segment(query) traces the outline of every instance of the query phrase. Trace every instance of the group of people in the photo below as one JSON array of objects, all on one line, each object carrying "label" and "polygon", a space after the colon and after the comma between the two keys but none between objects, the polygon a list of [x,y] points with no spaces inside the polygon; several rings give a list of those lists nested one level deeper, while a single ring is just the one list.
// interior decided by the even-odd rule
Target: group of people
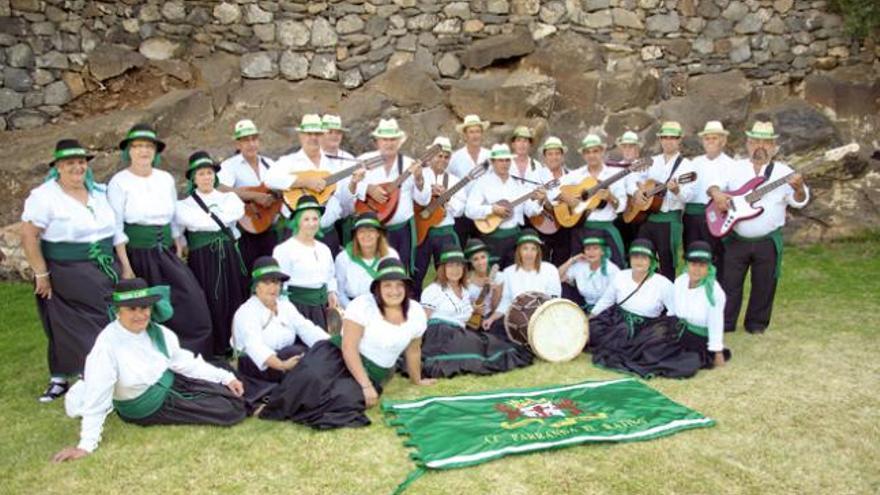
[{"label": "group of people", "polygon": [[[237,123],[232,134],[237,153],[220,163],[203,150],[189,155],[186,195],[179,200],[174,176],[160,168],[165,144],[150,125],[137,124],[120,141],[122,169],[105,186],[93,181],[88,150],[71,138],[57,143],[47,180],[29,194],[22,215],[22,245],[34,273],[38,310],[48,339],[49,385],[40,399],[46,403],[65,395],[68,415],[83,417],[80,444],[57,453],[56,461],[82,457],[97,448],[105,416],[115,409],[123,420],[143,425],[177,423],[235,424],[250,414],[269,420],[289,420],[322,429],[370,424],[364,411],[375,404],[389,378],[398,370],[418,386],[461,374],[491,374],[531,365],[534,353],[507,333],[503,319],[519,296],[531,291],[575,301],[590,317],[588,350],[596,364],[645,376],[687,377],[727,361],[723,332],[734,330],[742,306],[744,277],[751,270],[751,292],[745,316],[746,331],[759,334],[768,328],[782,254],[781,231],[788,206],[803,208],[810,196],[801,176],[775,158],[777,136],[771,123],[757,122],[746,134],[746,158],[734,159],[724,153],[728,133],[719,122],[708,122],[700,134],[706,154],[690,160],[680,154],[682,127],[676,122],[663,122],[658,134],[662,153],[642,159],[640,136],[629,130],[615,141],[623,160],[610,161],[605,139],[590,133],[577,146],[584,163],[566,167],[567,146],[552,135],[537,147],[532,129],[518,126],[507,143],[482,146],[489,123],[469,114],[457,127],[464,145],[455,151],[449,138],[440,136],[415,160],[400,152],[407,135],[394,119],[381,119],[372,134],[377,149],[355,156],[340,147],[347,131],[337,115],[304,115],[297,129],[300,149],[275,161],[261,154],[258,126],[248,119]],[[703,211],[711,200],[722,213],[728,207],[732,192],[759,175],[770,181],[790,175],[786,185],[761,196],[762,215],[736,224],[731,234],[720,239],[710,234]],[[558,225],[553,215],[559,205],[584,214],[571,228]],[[633,205],[649,211],[643,223],[623,222],[621,214]],[[260,230],[247,221],[275,206],[281,211]]]}]

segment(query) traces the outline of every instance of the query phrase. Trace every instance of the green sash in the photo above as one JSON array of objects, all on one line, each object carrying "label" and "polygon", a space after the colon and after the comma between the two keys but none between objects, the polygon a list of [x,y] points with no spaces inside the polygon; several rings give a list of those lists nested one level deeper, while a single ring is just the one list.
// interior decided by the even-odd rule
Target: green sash
[{"label": "green sash", "polygon": [[686,330],[696,335],[701,337],[708,338],[708,327],[700,326],[692,324],[685,319],[679,318],[678,321],[678,325],[682,331],[678,334],[680,339],[682,332]]},{"label": "green sash", "polygon": [[706,208],[706,204],[700,203],[686,203],[684,211],[686,215],[704,215]]},{"label": "green sash", "polygon": [[682,215],[682,210],[674,210],[666,212],[659,212],[653,213],[648,216],[647,221],[655,223],[670,223],[670,248],[672,253],[673,267],[673,272],[677,272],[678,262],[680,255],[683,232]]},{"label": "green sash", "polygon": [[755,243],[762,242],[769,239],[774,245],[777,256],[775,272],[775,278],[777,279],[781,278],[782,270],[783,246],[783,238],[782,229],[781,227],[764,236],[754,238],[741,236],[734,231],[730,231],[730,235],[723,238],[723,243],[728,243],[732,239],[748,243]]},{"label": "green sash", "polygon": [[173,241],[170,224],[158,226],[154,225],[145,225],[125,223],[124,228],[125,233],[129,238],[128,247],[136,249],[150,249],[156,247],[160,247],[171,248]]},{"label": "green sash", "polygon": [[[172,388],[174,380],[174,374],[167,368],[157,382],[152,385],[138,397],[126,400],[113,400],[114,407],[121,416],[131,419],[140,419],[150,416],[160,409]],[[155,322],[150,322],[146,331],[152,342],[166,357],[170,357],[161,328]]]},{"label": "green sash", "polygon": [[490,233],[485,235],[485,237],[493,239],[506,239],[512,237],[518,236],[520,232],[520,226],[509,228],[499,228],[494,231]]},{"label": "green sash", "polygon": [[[382,386],[392,377],[392,368],[383,368],[361,354],[361,359],[365,370],[370,380],[375,384]],[[331,337],[330,342],[332,343],[341,350],[342,334],[338,334]]]},{"label": "green sash", "polygon": [[448,226],[436,227],[431,227],[428,232],[429,237],[454,236],[456,240],[460,244],[457,234],[454,229],[454,225],[446,225]]},{"label": "green sash", "polygon": [[640,327],[645,321],[644,317],[635,313],[630,312],[620,307],[620,310],[622,314],[628,330],[628,335],[631,339],[634,336],[636,327]]},{"label": "green sash", "polygon": [[618,250],[623,260],[623,266],[620,268],[626,268],[627,264],[623,240],[619,231],[612,221],[600,221],[586,220],[584,223],[584,228],[602,230],[608,233]]},{"label": "green sash", "polygon": [[368,264],[366,262],[363,258],[356,256],[353,252],[353,243],[351,241],[345,245],[345,250],[351,260],[356,264],[361,267],[369,274],[372,279],[375,279],[377,275],[377,268],[381,260],[379,256],[375,256],[372,263]]},{"label": "green sash", "polygon": [[328,293],[327,286],[324,285],[319,288],[308,288],[291,285],[287,287],[287,293],[289,300],[293,303],[298,303],[311,306],[323,306],[327,304],[328,300]]},{"label": "green sash", "polygon": [[113,267],[114,259],[112,237],[108,237],[91,243],[59,242],[41,241],[41,249],[43,256],[47,259],[58,261],[93,261],[102,272],[115,283],[120,279]]}]

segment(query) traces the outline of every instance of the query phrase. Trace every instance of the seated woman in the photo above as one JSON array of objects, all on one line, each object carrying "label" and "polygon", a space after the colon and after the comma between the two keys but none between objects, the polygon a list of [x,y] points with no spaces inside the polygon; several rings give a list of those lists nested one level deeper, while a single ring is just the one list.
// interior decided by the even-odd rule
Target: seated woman
[{"label": "seated woman", "polygon": [[557,268],[550,263],[542,261],[542,250],[543,242],[534,229],[523,229],[516,242],[515,263],[503,270],[501,278],[503,287],[500,303],[490,318],[483,322],[483,328],[503,338],[508,338],[504,325],[504,316],[517,296],[526,292],[533,291],[545,294],[554,298],[561,296],[561,283]]},{"label": "seated woman", "polygon": [[482,321],[492,315],[500,300],[502,291],[501,274],[496,263],[490,267],[490,248],[480,238],[470,238],[467,243],[464,252],[470,264],[466,281],[469,298],[475,311],[466,325],[472,329],[482,328]]},{"label": "seated woman", "polygon": [[232,345],[238,356],[238,370],[248,385],[248,392],[245,397],[249,405],[255,404],[275,387],[271,384],[281,382],[284,374],[295,366],[305,351],[319,341],[330,338],[325,331],[301,315],[293,304],[280,297],[282,283],[290,279],[281,270],[276,260],[267,256],[256,259],[251,276],[254,294],[234,313]]},{"label": "seated woman", "polygon": [[[591,311],[612,280],[620,270],[614,263],[609,260],[610,251],[601,232],[594,230],[585,231],[585,236],[582,241],[583,251],[571,258],[559,267],[559,278],[566,283],[573,283],[583,301],[574,301],[580,304],[587,313]],[[567,297],[563,288],[563,297]]]},{"label": "seated woman", "polygon": [[531,364],[533,356],[521,347],[486,332],[465,329],[473,311],[468,292],[465,287],[465,256],[458,246],[449,244],[443,247],[436,266],[437,279],[422,292],[421,303],[428,316],[428,326],[422,341],[422,376],[448,378],[461,373],[470,373],[483,375],[506,371]]},{"label": "seated woman", "polygon": [[347,307],[341,336],[335,336],[330,340],[320,341],[308,350],[295,368],[288,372],[270,396],[266,407],[256,413],[260,418],[274,420],[289,420],[319,429],[370,425],[364,410],[377,404],[383,386],[392,375],[394,365],[402,352],[405,356],[410,380],[417,385],[431,385],[435,380],[421,378],[421,358],[420,341],[426,327],[426,316],[420,304],[410,299],[409,279],[402,263],[398,259],[386,258],[380,262],[376,278],[371,285],[371,293],[357,298]]},{"label": "seated woman", "polygon": [[342,307],[346,306],[354,299],[370,292],[370,287],[376,275],[378,266],[381,260],[386,257],[400,258],[398,253],[388,245],[383,226],[374,212],[366,212],[357,216],[352,227],[352,239],[336,257],[335,265],[339,302]]},{"label": "seated woman", "polygon": [[114,408],[124,421],[144,426],[163,424],[209,424],[225,426],[236,424],[246,418],[242,384],[231,372],[212,366],[181,347],[177,335],[165,327],[152,321],[153,305],[164,299],[159,287],[150,288],[142,278],[119,281],[112,297],[118,318],[106,326],[97,338],[86,360],[84,378],[71,388],[66,398],[66,411],[70,417],[83,416],[79,446],[65,448],[53,457],[56,462],[81,458],[94,451],[100,440],[105,418]]}]

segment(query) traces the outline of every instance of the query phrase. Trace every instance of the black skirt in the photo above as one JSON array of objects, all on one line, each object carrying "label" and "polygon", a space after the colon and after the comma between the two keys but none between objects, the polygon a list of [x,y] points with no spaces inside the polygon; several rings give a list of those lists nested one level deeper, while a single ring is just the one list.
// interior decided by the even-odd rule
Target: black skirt
[{"label": "black skirt", "polygon": [[129,247],[127,251],[132,268],[135,274],[145,280],[150,285],[169,285],[171,289],[171,303],[174,309],[174,316],[163,324],[176,333],[182,347],[209,359],[213,354],[213,342],[211,318],[204,292],[190,269],[171,250],[163,248],[138,249]]},{"label": "black skirt", "polygon": [[487,375],[511,370],[532,364],[533,355],[525,348],[488,332],[470,330],[449,324],[439,323],[431,323],[422,338],[422,376],[433,378],[449,378],[459,374],[468,374]]},{"label": "black skirt", "polygon": [[180,424],[231,426],[244,420],[246,416],[245,404],[243,399],[234,395],[228,388],[222,385],[188,377],[174,373],[174,382],[172,386],[172,392],[168,394],[163,404],[159,410],[149,416],[139,419],[132,419],[119,415],[124,421],[142,426]]},{"label": "black skirt", "polygon": [[213,244],[190,252],[187,263],[205,295],[211,321],[213,342],[212,351],[213,356],[231,356],[231,350],[232,320],[236,311],[248,297],[243,290],[244,284],[238,254],[231,242],[223,242],[222,251],[216,250]]},{"label": "black skirt", "polygon": [[[285,374],[283,379],[270,396],[266,406],[260,414],[260,418],[272,420],[288,420],[318,429],[367,426],[371,423],[365,414],[365,400],[361,386],[353,377],[346,366],[340,349],[328,340],[322,340],[309,349],[296,367]],[[373,383],[379,395],[382,390],[380,384]]]},{"label": "black skirt", "polygon": [[307,319],[327,332],[327,327],[326,310],[324,305],[312,305],[291,301],[299,312]]},{"label": "black skirt", "polygon": [[[91,350],[97,336],[111,320],[110,309],[114,284],[92,261],[56,261],[47,259],[47,268],[51,275],[52,295],[51,300],[36,296],[38,313],[48,340],[48,364],[50,373],[54,376],[75,375],[82,373],[86,357]],[[120,267],[114,262],[115,273],[121,273]]]},{"label": "black skirt", "polygon": [[[245,386],[245,392],[244,396],[249,412],[266,399],[286,374],[279,370],[268,368],[261,370],[248,355],[244,354],[238,357],[238,369],[239,375]],[[298,339],[295,343],[276,351],[276,356],[281,360],[285,360],[291,357],[305,353],[309,348]]]},{"label": "black skirt", "polygon": [[250,280],[249,275],[253,268],[253,264],[256,259],[262,256],[271,256],[274,249],[277,243],[277,233],[273,227],[264,232],[259,234],[252,234],[240,228],[241,236],[238,241],[240,250],[248,275],[245,282],[245,293],[249,293]]}]

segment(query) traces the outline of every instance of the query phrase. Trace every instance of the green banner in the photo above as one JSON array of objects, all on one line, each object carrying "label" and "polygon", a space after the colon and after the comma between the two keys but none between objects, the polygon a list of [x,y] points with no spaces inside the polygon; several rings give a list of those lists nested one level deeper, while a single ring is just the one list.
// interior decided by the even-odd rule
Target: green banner
[{"label": "green banner", "polygon": [[382,409],[389,424],[397,429],[398,434],[409,437],[405,444],[416,449],[412,457],[421,469],[447,469],[471,466],[509,455],[559,448],[591,442],[623,442],[653,439],[687,429],[713,426],[715,421],[675,402],[636,379],[626,378],[617,380],[584,382],[570,385],[497,391],[455,396],[435,397],[409,401],[383,401]]}]

